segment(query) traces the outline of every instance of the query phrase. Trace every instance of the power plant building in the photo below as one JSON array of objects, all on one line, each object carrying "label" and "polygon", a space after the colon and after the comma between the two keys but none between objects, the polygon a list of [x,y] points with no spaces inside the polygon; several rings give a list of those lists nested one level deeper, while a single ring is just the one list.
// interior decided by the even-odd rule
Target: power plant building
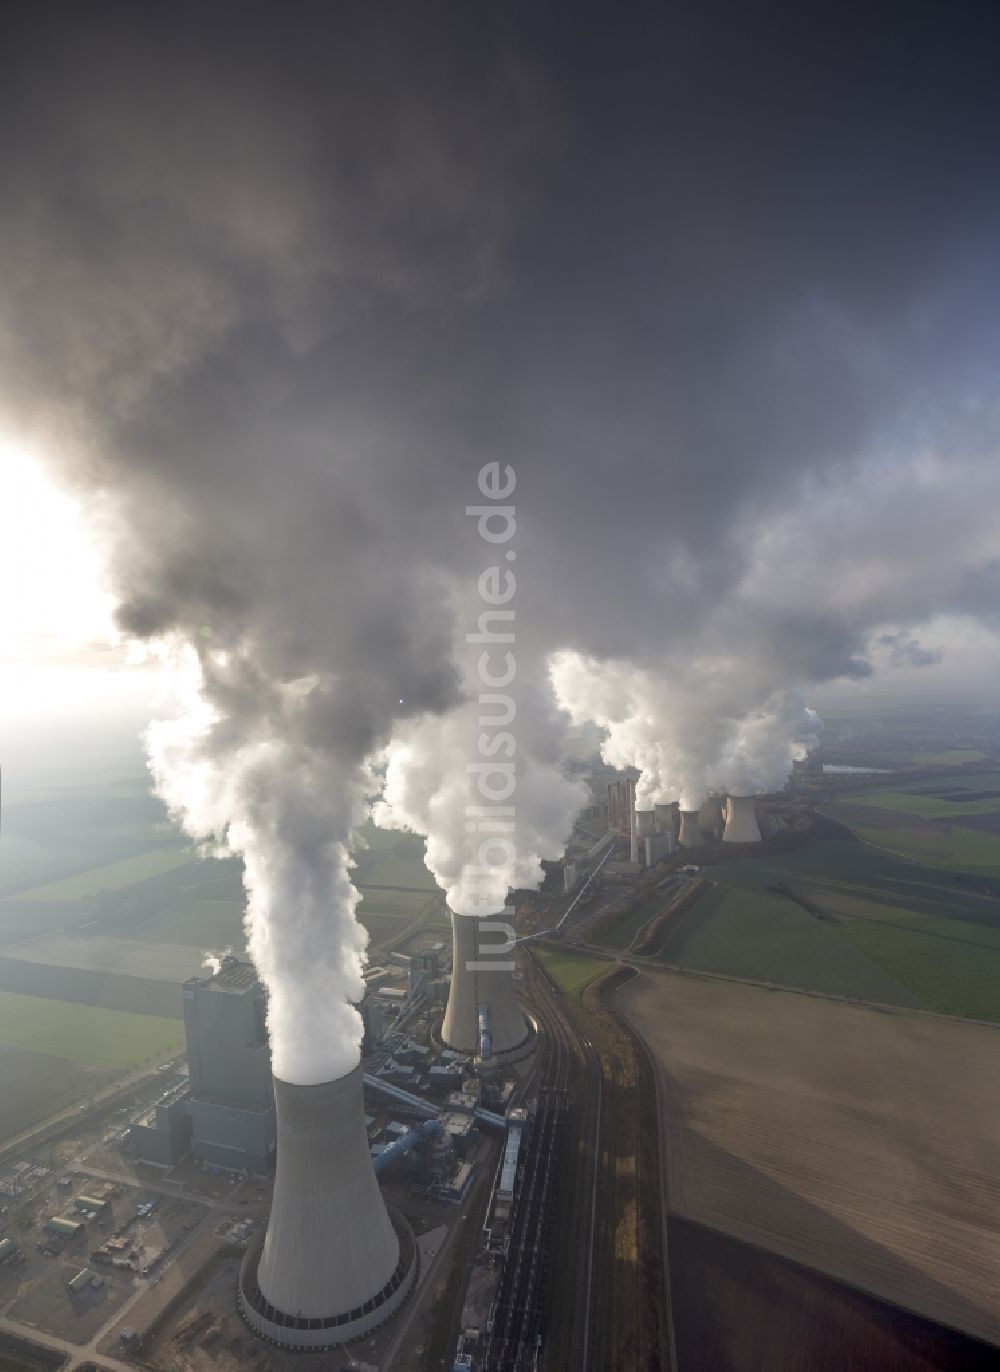
[{"label": "power plant building", "polygon": [[243,1316],[254,1331],[284,1348],[321,1349],[348,1342],[372,1331],[394,1314],[415,1282],[418,1258],[412,1233],[402,1217],[391,1217],[382,1198],[369,1149],[363,1102],[363,1071],[360,1065],[338,1080],[316,1085],[298,1085],[274,1078],[278,1133],[277,1165],[271,1213],[263,1244],[247,1252],[240,1275],[239,1302]]},{"label": "power plant building", "polygon": [[657,832],[643,839],[643,854],[646,867],[652,867],[674,853],[675,841],[672,833],[662,832]]},{"label": "power plant building", "polygon": [[451,984],[440,1037],[448,1047],[472,1055],[480,1055],[483,1049],[483,1008],[491,1058],[495,1061],[511,1060],[531,1050],[534,1032],[518,1001],[513,980],[512,949],[502,930],[484,928],[495,921],[510,923],[506,911],[489,919],[452,913],[453,949]]},{"label": "power plant building", "polygon": [[189,1081],[163,1096],[147,1116],[131,1125],[130,1140],[133,1153],[139,1160],[173,1166],[187,1151],[207,1165],[265,1175],[272,1167],[275,1147],[276,1121],[269,1048],[266,1030],[266,993],[251,963],[227,955],[216,974],[189,978],[181,988],[189,1070]]},{"label": "power plant building", "polygon": [[608,783],[608,822],[610,831],[621,832],[629,826],[634,808],[636,782],[632,777]]}]

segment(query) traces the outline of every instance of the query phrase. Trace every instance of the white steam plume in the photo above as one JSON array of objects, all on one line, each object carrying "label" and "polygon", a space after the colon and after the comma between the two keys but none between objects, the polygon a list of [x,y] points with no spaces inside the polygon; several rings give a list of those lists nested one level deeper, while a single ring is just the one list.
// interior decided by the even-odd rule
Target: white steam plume
[{"label": "white steam plume", "polygon": [[683,810],[696,810],[711,791],[758,792],[780,789],[787,780],[793,763],[818,744],[821,723],[796,688],[768,690],[758,702],[752,698],[753,681],[745,679],[741,663],[702,659],[682,667],[669,666],[655,672],[624,661],[600,662],[567,650],[553,656],[549,669],[557,698],[576,724],[592,719],[608,732],[601,751],[609,766],[640,768],[635,800],[640,810],[677,800]]},{"label": "white steam plume", "polygon": [[372,791],[372,777],[362,763],[350,769],[309,737],[313,713],[324,692],[319,679],[274,685],[266,694],[267,710],[242,708],[223,717],[208,697],[227,686],[238,692],[231,660],[212,659],[210,677],[192,649],[178,644],[167,650],[180,712],[175,718],[154,723],[147,732],[148,754],[157,789],[186,830],[196,837],[215,836],[217,853],[241,856],[249,895],[246,920],[249,953],[269,991],[268,1016],[274,1071],[282,1079],[310,1085],[343,1075],[358,1063],[361,1020],[353,1006],[363,996],[362,970],[368,934],[354,917],[359,896],[350,879],[350,840],[366,813],[365,796]]},{"label": "white steam plume", "polygon": [[[477,747],[487,716],[473,700],[441,718],[426,717],[396,731],[390,750],[383,802],[374,810],[375,821],[387,827],[410,828],[427,837],[425,863],[445,892],[450,909],[459,914],[478,915],[502,910],[510,888],[535,889],[543,879],[542,859],[560,859],[576,816],[588,798],[584,785],[567,777],[558,761],[539,748],[546,725],[553,737],[552,713],[539,720],[522,709],[510,726],[515,745],[516,788],[508,799],[496,802],[497,820],[480,813],[494,808],[480,790],[479,779],[484,773],[466,771],[466,764],[483,761]],[[498,789],[503,778],[498,775],[486,783]],[[514,813],[508,818],[500,809],[508,806]]]}]

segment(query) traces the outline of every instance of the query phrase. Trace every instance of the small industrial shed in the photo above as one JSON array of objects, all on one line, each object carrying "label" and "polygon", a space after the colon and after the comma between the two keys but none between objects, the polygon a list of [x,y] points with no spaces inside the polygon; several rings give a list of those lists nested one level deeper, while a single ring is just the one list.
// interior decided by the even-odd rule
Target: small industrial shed
[{"label": "small industrial shed", "polygon": [[49,1219],[45,1225],[45,1230],[51,1234],[66,1238],[74,1237],[83,1230],[84,1226],[82,1222],[70,1217],[58,1216]]}]

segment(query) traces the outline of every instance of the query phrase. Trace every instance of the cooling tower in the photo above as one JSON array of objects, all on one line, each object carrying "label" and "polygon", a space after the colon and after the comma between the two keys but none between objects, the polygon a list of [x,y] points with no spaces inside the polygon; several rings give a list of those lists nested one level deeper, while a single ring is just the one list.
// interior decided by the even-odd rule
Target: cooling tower
[{"label": "cooling tower", "polygon": [[655,829],[655,809],[641,810],[636,808],[635,815],[637,837],[640,841],[654,833]]},{"label": "cooling tower", "polygon": [[[480,1049],[479,1016],[480,1006],[488,1006],[494,1060],[505,1060],[530,1049],[534,1031],[518,1002],[513,981],[512,951],[503,940],[497,941],[499,931],[479,929],[483,921],[479,917],[452,913],[453,957],[450,992],[441,1032],[442,1040],[454,1050],[475,1055]],[[486,923],[505,920],[505,913],[486,918]]]},{"label": "cooling tower", "polygon": [[749,843],[762,841],[756,818],[753,796],[730,796],[728,801],[726,823],[722,842]]},{"label": "cooling tower", "polygon": [[704,840],[713,839],[718,839],[722,834],[725,821],[720,800],[714,796],[709,798],[702,804],[699,814],[699,826]]},{"label": "cooling tower", "polygon": [[384,1323],[401,1304],[416,1278],[415,1244],[403,1221],[394,1224],[385,1207],[372,1164],[364,1118],[362,1065],[338,1080],[318,1085],[296,1085],[274,1078],[277,1119],[277,1164],[271,1211],[263,1247],[248,1252],[241,1271],[239,1301],[243,1316],[255,1332],[284,1347],[307,1349],[325,1348],[354,1339]]},{"label": "cooling tower", "polygon": [[656,804],[654,808],[654,825],[656,833],[668,833],[673,834],[673,806],[669,803],[664,804]]},{"label": "cooling tower", "polygon": [[680,810],[680,828],[678,838],[678,842],[681,846],[691,848],[701,846],[704,842],[699,825],[699,810]]}]

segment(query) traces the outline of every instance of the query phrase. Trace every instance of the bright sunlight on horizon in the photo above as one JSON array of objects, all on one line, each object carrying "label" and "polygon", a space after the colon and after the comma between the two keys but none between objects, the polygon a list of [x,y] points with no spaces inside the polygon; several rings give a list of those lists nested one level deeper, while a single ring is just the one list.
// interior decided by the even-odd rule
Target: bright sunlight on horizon
[{"label": "bright sunlight on horizon", "polygon": [[89,511],[77,495],[54,482],[44,461],[10,438],[0,436],[0,586],[0,705],[5,719],[70,714],[79,709],[89,713],[102,707],[121,708],[123,694],[132,698],[139,683],[134,669],[126,670],[126,647],[113,625],[114,600],[106,584],[106,573],[96,524],[97,510]]}]

